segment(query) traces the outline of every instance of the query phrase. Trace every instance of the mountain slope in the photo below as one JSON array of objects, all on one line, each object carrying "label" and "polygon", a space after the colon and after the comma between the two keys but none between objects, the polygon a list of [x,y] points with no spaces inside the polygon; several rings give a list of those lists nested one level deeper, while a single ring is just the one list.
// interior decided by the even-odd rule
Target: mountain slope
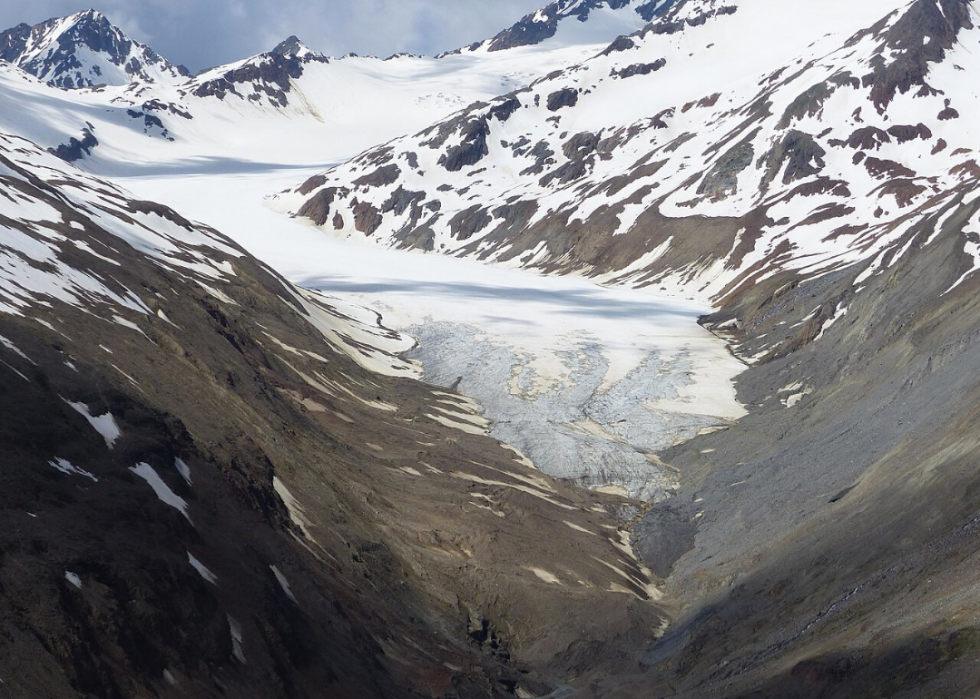
[{"label": "mountain slope", "polygon": [[[407,245],[558,270],[610,274],[643,283],[716,294],[763,268],[841,266],[874,256],[894,241],[895,227],[929,206],[930,198],[971,182],[978,174],[971,144],[976,94],[962,88],[979,68],[969,48],[975,37],[965,3],[875,1],[841,14],[827,13],[822,3],[803,3],[792,8],[751,0],[736,8],[709,2],[680,2],[638,36],[618,41],[606,53],[527,89],[473,108],[426,131],[371,152],[325,175],[318,188],[281,197],[281,206],[341,234],[370,237],[388,245]],[[758,33],[765,20],[795,28],[765,52],[741,52],[741,43]],[[829,221],[839,235],[814,240],[810,226]],[[688,242],[694,220],[703,229],[696,246]]]},{"label": "mountain slope", "polygon": [[[425,386],[398,353],[411,344],[350,304],[294,289],[218,234],[80,172],[18,138],[3,140],[0,188],[0,427],[9,450],[0,578],[4,634],[0,676],[21,694],[129,696],[180,690],[191,696],[554,696],[723,698],[975,697],[980,681],[978,482],[980,179],[974,159],[977,116],[974,4],[963,0],[879,0],[863,3],[686,0],[672,5],[646,29],[521,91],[471,107],[416,135],[385,144],[282,195],[277,205],[336,234],[493,260],[713,300],[716,312],[701,321],[750,365],[737,384],[747,416],[655,455],[679,481],[675,497],[651,506],[578,490],[543,476],[485,436],[486,422],[463,396]],[[100,141],[83,165],[151,173],[169,158],[180,173],[232,173],[272,152],[277,133],[330,103],[310,85],[341,66],[360,87],[371,74],[381,87],[411,61],[311,61],[295,41],[276,52],[202,77],[236,88],[182,102],[187,94],[105,118],[104,94],[61,95],[16,71],[1,72],[4,89],[50,119],[51,133],[10,110],[0,119],[48,138],[68,123],[56,110],[69,103],[82,152],[82,124]],[[524,60],[536,46],[459,53],[455,61]],[[213,150],[200,150],[230,113],[242,119]],[[291,138],[284,162],[321,141]],[[498,67],[464,74],[501,82]],[[208,105],[188,120],[178,104]],[[424,89],[438,95],[441,72]]]},{"label": "mountain slope", "polygon": [[125,85],[135,81],[168,84],[184,81],[190,74],[181,66],[174,66],[146,46],[134,41],[113,25],[99,12],[89,10],[63,18],[55,18],[31,27],[23,23],[0,34],[0,59],[17,66],[53,86],[66,89],[89,87],[97,85]]},{"label": "mountain slope", "polygon": [[395,355],[412,343],[378,326],[377,317],[329,298],[301,293],[219,234],[72,168],[21,138],[0,135],[0,429],[5,451],[2,521],[0,678],[14,695],[119,697],[179,691],[186,696],[508,696],[517,690],[543,695],[585,662],[589,649],[575,646],[582,628],[623,652],[595,672],[624,669],[661,622],[655,579],[624,546],[618,513],[634,503],[586,493],[540,475],[485,434],[484,422],[466,398],[420,384],[414,367]]}]

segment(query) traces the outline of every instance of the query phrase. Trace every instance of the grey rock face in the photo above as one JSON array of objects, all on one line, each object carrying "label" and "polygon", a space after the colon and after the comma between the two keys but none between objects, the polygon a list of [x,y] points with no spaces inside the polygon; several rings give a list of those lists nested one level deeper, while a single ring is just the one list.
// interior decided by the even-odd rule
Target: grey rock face
[{"label": "grey rock face", "polygon": [[271,53],[275,55],[296,57],[296,56],[309,50],[295,35],[292,35],[272,49]]}]

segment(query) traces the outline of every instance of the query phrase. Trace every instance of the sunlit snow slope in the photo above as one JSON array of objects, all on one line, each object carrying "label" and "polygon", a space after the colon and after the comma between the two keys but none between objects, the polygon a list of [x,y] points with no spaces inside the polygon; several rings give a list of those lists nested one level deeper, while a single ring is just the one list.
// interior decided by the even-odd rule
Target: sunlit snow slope
[{"label": "sunlit snow slope", "polygon": [[[939,228],[975,186],[980,173],[975,153],[976,126],[980,121],[978,41],[969,4],[956,0],[874,0],[860,3],[802,0],[798,2],[690,0],[676,4],[636,36],[619,39],[600,55],[514,93],[474,107],[420,133],[373,150],[279,197],[278,207],[310,219],[331,234],[563,272],[581,271],[604,280],[666,288],[707,299],[792,269],[813,274],[865,262],[869,276],[900,257],[902,232],[917,218],[931,217]],[[965,236],[966,253],[974,255],[975,245]]]},{"label": "sunlit snow slope", "polygon": [[[150,167],[192,170],[191,162],[241,170],[262,162],[327,166],[356,155],[361,150],[418,130],[469,105],[524,86],[538,78],[594,55],[619,33],[635,31],[646,22],[629,3],[613,9],[601,0],[585,19],[575,14],[554,18],[554,33],[533,43],[494,51],[479,45],[435,58],[401,54],[386,59],[352,56],[336,59],[314,53],[293,37],[267,53],[208,70],[196,76],[172,80],[147,67],[141,74],[115,76],[104,89],[64,92],[40,89],[12,66],[18,65],[44,81],[71,86],[79,77],[62,72],[59,64],[32,70],[39,47],[65,42],[73,56],[89,51],[77,35],[92,23],[107,23],[99,13],[84,13],[35,28],[19,28],[8,33],[6,58],[11,66],[0,65],[0,91],[21,109],[0,115],[0,127],[26,136],[48,147],[66,146],[65,155],[72,160],[86,159],[85,168],[105,174]],[[110,25],[103,33],[125,46],[139,47]],[[115,53],[98,52],[98,60],[105,64]],[[109,69],[83,68],[108,75]]]},{"label": "sunlit snow slope", "polygon": [[[0,424],[7,444],[0,575],[0,679],[17,694],[114,696],[117,676],[148,692],[235,693],[360,696],[576,696],[696,699],[905,697],[974,699],[980,680],[978,619],[980,398],[980,203],[976,149],[978,64],[975,3],[967,0],[761,0],[571,1],[551,4],[491,40],[439,59],[324,59],[291,38],[271,51],[180,83],[60,91],[12,66],[2,66],[0,124],[113,181],[87,175],[15,136],[0,142],[0,326]],[[296,290],[212,229],[188,219],[211,223],[308,290]],[[581,43],[598,26],[638,29],[632,36]],[[575,489],[548,472],[604,492]],[[291,187],[268,208],[261,197]],[[364,146],[363,156],[327,169]]]}]

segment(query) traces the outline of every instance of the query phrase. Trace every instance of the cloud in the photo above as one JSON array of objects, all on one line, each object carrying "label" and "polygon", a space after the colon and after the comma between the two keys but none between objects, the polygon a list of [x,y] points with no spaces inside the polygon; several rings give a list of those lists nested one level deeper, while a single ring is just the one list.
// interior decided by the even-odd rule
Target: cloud
[{"label": "cloud", "polygon": [[0,3],[0,27],[9,27],[22,22],[33,24],[52,17],[68,15],[93,5],[130,36],[148,45],[172,61],[197,70],[243,58],[266,50],[293,33],[314,49],[333,56],[351,52],[384,56],[399,52],[434,54],[490,37],[527,13],[547,4],[547,0],[278,0],[274,3],[267,0],[34,0],[28,3]]}]

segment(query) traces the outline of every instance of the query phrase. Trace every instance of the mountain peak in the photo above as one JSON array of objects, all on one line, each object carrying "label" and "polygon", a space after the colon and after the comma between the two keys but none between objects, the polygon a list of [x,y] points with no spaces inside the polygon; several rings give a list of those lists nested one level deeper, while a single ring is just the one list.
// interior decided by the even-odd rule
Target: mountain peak
[{"label": "mountain peak", "polygon": [[[627,33],[637,30],[673,4],[676,0],[555,0],[546,6],[525,16],[511,27],[501,32],[488,41],[476,44],[471,49],[484,47],[491,52],[538,44],[554,37],[568,20],[575,19],[582,23],[601,17]],[[607,27],[603,27],[603,32],[608,33]]]},{"label": "mountain peak", "polygon": [[185,68],[171,64],[148,47],[133,40],[111,23],[105,15],[95,9],[88,9],[63,18],[54,18],[33,26],[21,24],[0,34],[0,59],[15,65],[53,86],[69,89],[105,85],[124,85],[134,81],[153,82],[177,82],[189,75]]},{"label": "mountain peak", "polygon": [[106,18],[100,11],[90,8],[76,13],[69,18],[75,21],[89,20],[96,21],[106,20]]},{"label": "mountain peak", "polygon": [[285,57],[296,57],[301,58],[308,54],[313,53],[296,35],[292,35],[281,42],[271,50],[272,54]]}]

